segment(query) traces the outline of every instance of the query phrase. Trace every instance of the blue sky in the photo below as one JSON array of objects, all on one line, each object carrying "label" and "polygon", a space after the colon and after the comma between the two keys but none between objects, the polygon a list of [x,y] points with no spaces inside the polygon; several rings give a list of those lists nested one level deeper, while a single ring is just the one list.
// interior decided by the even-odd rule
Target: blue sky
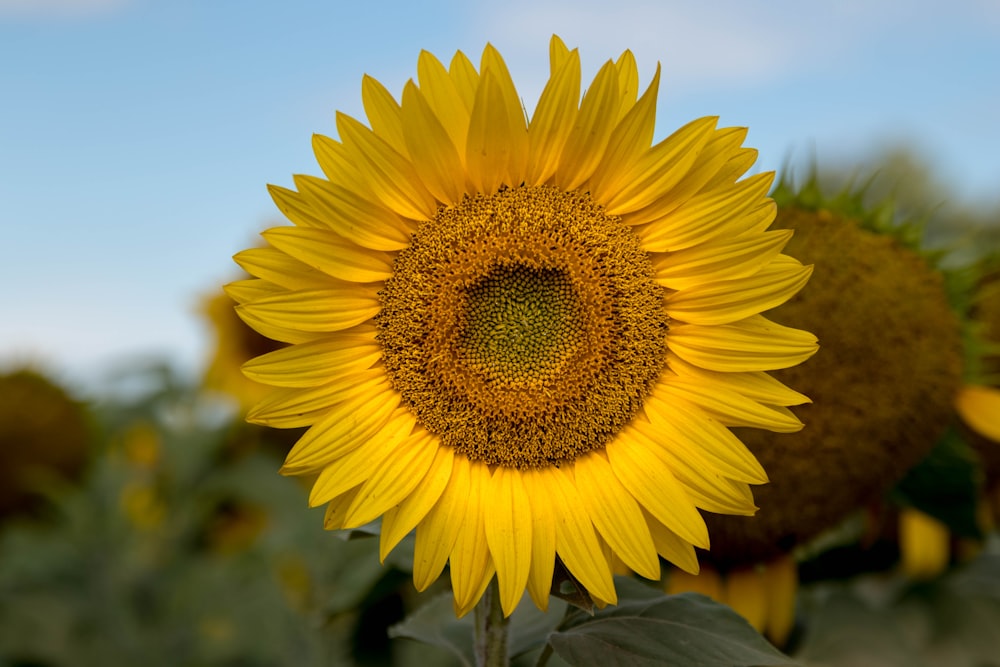
[{"label": "blue sky", "polygon": [[475,60],[488,40],[504,54],[530,110],[545,80],[548,37],[554,32],[581,50],[586,76],[627,47],[633,50],[647,82],[659,60],[663,65],[658,124],[660,138],[696,116],[719,115],[723,124],[750,127],[748,144],[760,149],[760,170],[780,169],[787,163],[854,163],[881,145],[907,141],[933,160],[957,199],[997,202],[1000,193],[1000,0],[792,2],[722,2],[509,0],[499,3],[445,2],[262,2],[251,0],[0,0],[0,275],[7,286],[0,297],[0,367],[31,361],[70,378],[91,381],[115,365],[146,356],[161,356],[196,371],[207,355],[208,330],[196,314],[199,299],[236,275],[230,255],[255,243],[256,232],[280,220],[264,185],[291,185],[292,173],[320,173],[309,150],[312,132],[334,135],[334,110],[361,117],[360,80],[371,73],[396,94],[415,72],[417,54],[424,48],[445,59],[460,48]]}]

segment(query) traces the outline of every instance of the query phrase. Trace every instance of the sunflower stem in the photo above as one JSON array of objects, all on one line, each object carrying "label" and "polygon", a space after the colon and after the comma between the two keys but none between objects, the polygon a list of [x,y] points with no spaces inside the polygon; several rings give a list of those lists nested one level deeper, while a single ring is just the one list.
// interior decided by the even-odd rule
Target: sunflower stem
[{"label": "sunflower stem", "polygon": [[508,667],[509,663],[508,646],[508,639],[509,619],[504,616],[501,606],[497,581],[495,577],[488,586],[484,594],[474,609],[475,636],[474,638],[476,663],[478,667]]}]

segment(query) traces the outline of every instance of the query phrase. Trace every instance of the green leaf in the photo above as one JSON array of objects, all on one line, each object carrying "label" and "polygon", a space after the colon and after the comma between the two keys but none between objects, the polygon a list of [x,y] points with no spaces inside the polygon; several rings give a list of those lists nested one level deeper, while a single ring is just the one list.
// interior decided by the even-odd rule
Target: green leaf
[{"label": "green leaf", "polygon": [[473,613],[457,620],[454,613],[451,593],[446,593],[435,598],[421,607],[403,621],[389,628],[388,633],[390,638],[407,638],[442,648],[451,653],[463,667],[472,667],[475,663],[473,648]]},{"label": "green leaf", "polygon": [[627,665],[631,667],[677,666],[682,667],[746,667],[798,664],[774,648],[743,619],[730,609],[698,594],[684,594],[672,596],[659,596],[608,608],[572,627],[550,635],[549,642],[556,654],[572,665]]},{"label": "green leaf", "polygon": [[894,500],[905,506],[912,506],[942,521],[957,535],[978,538],[982,536],[977,521],[977,507],[979,495],[979,471],[977,458],[969,446],[954,429],[950,429],[925,459],[915,466],[897,486],[893,492]]}]

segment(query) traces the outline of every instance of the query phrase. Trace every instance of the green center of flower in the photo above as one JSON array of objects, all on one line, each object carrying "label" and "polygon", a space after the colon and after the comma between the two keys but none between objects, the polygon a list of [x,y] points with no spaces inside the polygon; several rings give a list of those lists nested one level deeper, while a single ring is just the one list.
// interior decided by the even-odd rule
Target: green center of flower
[{"label": "green center of flower", "polygon": [[392,383],[424,427],[471,459],[523,469],[557,464],[605,446],[634,415],[664,366],[668,320],[662,305],[663,291],[654,281],[652,267],[635,234],[616,217],[607,215],[585,194],[546,187],[521,187],[468,198],[442,210],[414,234],[411,245],[397,256],[393,273],[381,294],[383,307],[377,319],[385,366]]},{"label": "green center of flower", "polygon": [[482,374],[486,383],[527,386],[538,385],[553,378],[576,353],[585,340],[581,323],[582,308],[571,280],[562,270],[499,264],[467,290],[467,307],[464,326],[459,334],[456,348],[466,357],[469,367]]}]

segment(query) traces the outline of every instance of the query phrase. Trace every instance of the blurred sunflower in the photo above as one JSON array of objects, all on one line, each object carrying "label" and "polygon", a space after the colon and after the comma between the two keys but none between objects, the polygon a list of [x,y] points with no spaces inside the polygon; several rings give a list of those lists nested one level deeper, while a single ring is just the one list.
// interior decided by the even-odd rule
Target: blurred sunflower
[{"label": "blurred sunflower", "polygon": [[80,479],[89,458],[91,427],[90,418],[84,405],[72,398],[67,391],[37,371],[26,368],[0,374],[0,518],[30,513],[39,506],[39,501],[50,489]]},{"label": "blurred sunflower", "polygon": [[[776,562],[795,568],[790,555],[857,513],[882,504],[888,492],[944,438],[958,411],[979,422],[1000,413],[999,404],[990,404],[980,387],[967,385],[966,348],[968,333],[952,277],[939,268],[936,255],[922,250],[920,229],[914,224],[896,222],[892,206],[864,206],[862,191],[825,198],[814,180],[797,192],[782,182],[773,195],[780,202],[775,227],[796,230],[787,250],[817,266],[816,276],[805,290],[772,312],[782,323],[814,330],[823,342],[823,351],[807,365],[778,371],[778,378],[804,390],[816,402],[797,409],[810,426],[800,433],[769,435],[749,431],[740,434],[768,472],[771,483],[756,494],[762,511],[752,518],[706,517],[713,539],[712,553],[702,554],[710,581],[705,584],[683,574],[672,575],[667,590],[719,590],[717,598],[745,612],[747,619],[779,644],[787,638],[792,617],[790,610],[777,611],[778,623],[771,625],[771,614],[779,604],[794,605],[794,597],[783,594],[787,587],[763,586],[761,574]],[[899,534],[904,570],[912,573],[938,572],[947,559],[947,530],[926,513],[904,508],[900,513]],[[740,594],[734,597],[710,580],[726,581],[735,577]],[[965,411],[961,407],[975,398],[984,401]]]},{"label": "blurred sunflower", "polygon": [[205,297],[202,301],[199,311],[210,328],[214,343],[203,381],[206,388],[232,397],[237,401],[242,411],[248,410],[268,394],[270,388],[246,377],[241,370],[242,364],[255,357],[285,346],[264,336],[247,326],[235,313],[233,300],[221,291]]},{"label": "blurred sunflower", "polygon": [[447,67],[426,51],[418,59],[418,81],[405,84],[400,103],[370,76],[363,79],[362,96],[370,127],[338,112],[338,140],[316,135],[313,148],[326,178],[296,176],[297,191],[272,186],[273,199],[293,224],[262,233],[270,247],[241,251],[235,260],[255,278],[226,286],[243,320],[264,335],[291,344],[245,364],[249,378],[278,387],[248,414],[249,421],[279,427],[311,426],[287,456],[284,474],[318,475],[309,502],[327,506],[327,528],[354,528],[380,517],[382,557],[415,528],[414,583],[425,590],[449,562],[456,614],[469,612],[496,574],[502,611],[511,614],[526,588],[539,608],[547,607],[556,558],[598,604],[616,602],[611,565],[616,557],[645,578],[659,577],[659,555],[692,572],[698,568],[693,546],[709,547],[708,532],[699,510],[747,515],[756,511],[748,484],[766,482],[766,472],[727,427],[746,426],[793,433],[802,423],[786,408],[809,400],[764,373],[803,362],[818,348],[814,335],[772,323],[759,314],[784,302],[805,285],[812,269],[781,253],[792,232],[767,230],[775,216],[770,173],[743,178],[757,154],[743,145],[745,128],[716,128],[717,118],[700,118],[653,145],[659,70],[641,96],[635,60],[629,51],[603,65],[581,99],[580,55],[553,37],[550,77],[529,122],[501,54],[488,44],[478,69],[459,51]]}]

